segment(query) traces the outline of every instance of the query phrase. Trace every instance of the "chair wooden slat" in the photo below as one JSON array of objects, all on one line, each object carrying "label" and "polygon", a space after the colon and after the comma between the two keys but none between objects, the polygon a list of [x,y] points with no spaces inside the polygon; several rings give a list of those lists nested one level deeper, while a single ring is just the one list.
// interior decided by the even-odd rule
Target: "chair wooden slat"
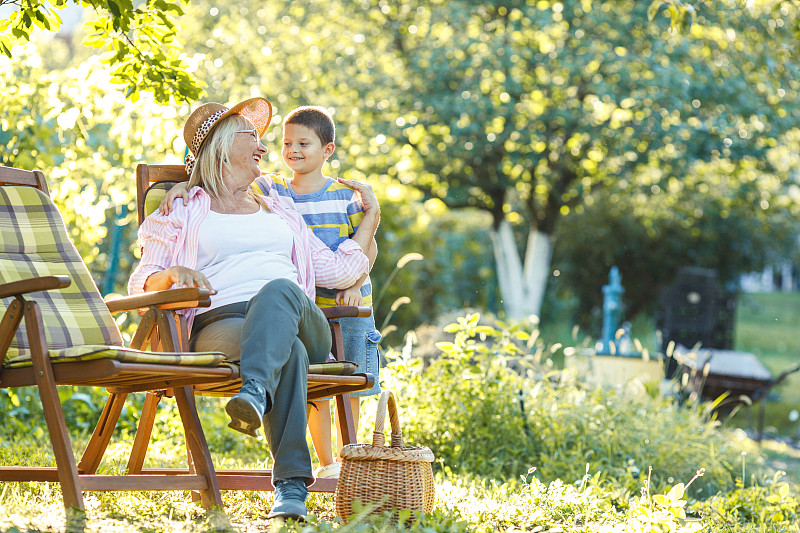
[{"label": "chair wooden slat", "polygon": [[30,171],[12,167],[0,166],[0,185],[4,185],[8,184],[15,185],[26,185],[34,187],[40,190],[49,196],[49,192],[45,177],[43,172],[38,170]]}]

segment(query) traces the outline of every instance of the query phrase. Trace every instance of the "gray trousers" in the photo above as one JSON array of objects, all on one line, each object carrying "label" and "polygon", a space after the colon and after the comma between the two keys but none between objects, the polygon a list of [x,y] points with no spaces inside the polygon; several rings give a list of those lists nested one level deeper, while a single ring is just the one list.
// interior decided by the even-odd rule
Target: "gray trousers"
[{"label": "gray trousers", "polygon": [[310,455],[306,439],[307,374],[309,364],[325,362],[332,343],[329,325],[323,313],[305,294],[297,284],[285,279],[277,279],[266,284],[249,302],[227,305],[197,316],[190,340],[190,349],[200,351],[222,351],[230,361],[240,361],[242,380],[254,379],[264,387],[272,403],[272,411],[264,417],[265,432],[273,461],[273,479],[306,478],[308,484],[313,480]]}]

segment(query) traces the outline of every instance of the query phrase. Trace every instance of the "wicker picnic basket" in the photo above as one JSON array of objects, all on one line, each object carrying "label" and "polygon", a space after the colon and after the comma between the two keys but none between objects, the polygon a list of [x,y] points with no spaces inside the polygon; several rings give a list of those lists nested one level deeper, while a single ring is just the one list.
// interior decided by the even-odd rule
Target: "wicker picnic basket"
[{"label": "wicker picnic basket", "polygon": [[[433,454],[429,447],[403,446],[395,398],[391,391],[384,391],[380,396],[376,412],[372,444],[352,444],[344,446],[340,454],[342,465],[335,495],[336,514],[346,521],[353,513],[353,504],[357,499],[363,505],[374,504],[373,515],[389,510],[407,510],[429,512],[433,509],[435,497],[432,470]],[[385,446],[384,426],[387,407],[391,425],[391,446]]]}]

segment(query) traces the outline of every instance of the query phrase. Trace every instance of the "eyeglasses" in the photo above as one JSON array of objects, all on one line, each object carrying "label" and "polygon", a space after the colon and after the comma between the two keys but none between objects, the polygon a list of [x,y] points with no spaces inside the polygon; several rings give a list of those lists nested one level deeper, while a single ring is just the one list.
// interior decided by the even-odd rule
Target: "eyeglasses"
[{"label": "eyeglasses", "polygon": [[260,141],[260,137],[257,129],[253,128],[255,129],[249,129],[236,131],[236,133],[246,133],[252,135],[255,141],[258,142]]}]

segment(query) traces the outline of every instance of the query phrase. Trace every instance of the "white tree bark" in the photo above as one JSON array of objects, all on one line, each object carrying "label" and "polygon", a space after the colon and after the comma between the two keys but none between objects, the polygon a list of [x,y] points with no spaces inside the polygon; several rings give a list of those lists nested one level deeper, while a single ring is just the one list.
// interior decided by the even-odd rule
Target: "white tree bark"
[{"label": "white tree bark", "polygon": [[791,293],[794,289],[793,285],[792,270],[792,264],[789,262],[783,262],[781,266],[781,291],[784,293]]},{"label": "white tree bark", "polygon": [[552,238],[546,234],[533,230],[529,234],[524,264],[517,249],[510,224],[504,220],[492,234],[499,286],[504,308],[508,319],[523,320],[532,315],[539,316],[549,273],[552,251]]}]

